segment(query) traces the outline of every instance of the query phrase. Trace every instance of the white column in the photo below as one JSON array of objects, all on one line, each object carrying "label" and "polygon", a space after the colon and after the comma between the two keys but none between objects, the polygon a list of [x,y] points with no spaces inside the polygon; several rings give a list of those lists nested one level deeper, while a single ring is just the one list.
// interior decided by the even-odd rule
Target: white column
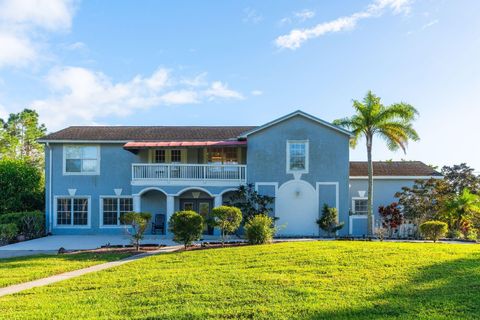
[{"label": "white column", "polygon": [[133,211],[136,212],[140,212],[141,210],[141,204],[140,195],[136,194],[137,195],[133,195]]},{"label": "white column", "polygon": [[218,207],[222,205],[222,195],[215,195],[214,200],[214,207]]},{"label": "white column", "polygon": [[170,219],[174,212],[174,196],[172,195],[167,195],[166,200],[166,219],[167,229],[166,234],[169,235],[170,233],[168,230],[168,223]]}]

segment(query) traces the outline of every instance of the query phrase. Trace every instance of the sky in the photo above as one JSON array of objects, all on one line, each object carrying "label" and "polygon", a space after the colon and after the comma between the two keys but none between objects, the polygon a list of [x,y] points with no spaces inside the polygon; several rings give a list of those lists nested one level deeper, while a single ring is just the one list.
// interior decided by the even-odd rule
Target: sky
[{"label": "sky", "polygon": [[[419,160],[439,167],[464,162],[480,171],[479,121],[480,65],[480,0],[361,0],[326,1],[303,0],[225,1],[219,0],[123,1],[0,0],[0,119],[26,107],[36,109],[50,132],[72,125],[260,125],[298,109],[328,121],[353,114],[352,100],[361,100],[369,89],[379,96],[385,105],[404,101],[417,108],[420,114],[414,125],[422,140],[410,143],[407,153],[389,151],[381,140],[374,140],[374,160]],[[362,142],[350,154],[351,160],[366,160],[366,148]]]}]

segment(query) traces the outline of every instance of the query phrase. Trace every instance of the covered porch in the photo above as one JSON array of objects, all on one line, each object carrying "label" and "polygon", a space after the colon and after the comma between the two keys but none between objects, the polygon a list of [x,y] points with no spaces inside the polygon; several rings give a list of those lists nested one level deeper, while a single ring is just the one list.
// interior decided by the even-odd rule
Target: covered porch
[{"label": "covered porch", "polygon": [[229,140],[225,141],[173,141],[151,142],[130,142],[124,145],[125,149],[138,155],[138,162],[132,164],[132,184],[146,185],[152,182],[164,182],[184,184],[189,180],[189,185],[201,183],[228,185],[235,185],[245,183],[247,178],[246,157],[246,141]]},{"label": "covered porch", "polygon": [[[169,237],[171,236],[168,230],[168,221],[174,212],[181,210],[192,210],[200,214],[205,220],[210,213],[212,209],[225,203],[238,188],[221,188],[185,187],[181,188],[169,187],[161,187],[151,186],[138,191],[138,193],[133,195],[133,209],[137,212],[148,212],[152,214],[152,218],[150,222],[146,233]],[[218,231],[206,226],[204,232],[204,238],[211,238],[219,235]]]}]

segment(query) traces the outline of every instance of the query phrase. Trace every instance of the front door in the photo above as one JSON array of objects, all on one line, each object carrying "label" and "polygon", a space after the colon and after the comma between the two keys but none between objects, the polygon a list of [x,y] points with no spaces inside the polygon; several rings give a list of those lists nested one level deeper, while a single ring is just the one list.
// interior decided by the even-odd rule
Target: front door
[{"label": "front door", "polygon": [[[210,199],[181,199],[180,204],[181,210],[192,210],[200,214],[204,219],[205,222],[211,211],[214,202]],[[204,235],[213,235],[213,229],[205,224]]]}]

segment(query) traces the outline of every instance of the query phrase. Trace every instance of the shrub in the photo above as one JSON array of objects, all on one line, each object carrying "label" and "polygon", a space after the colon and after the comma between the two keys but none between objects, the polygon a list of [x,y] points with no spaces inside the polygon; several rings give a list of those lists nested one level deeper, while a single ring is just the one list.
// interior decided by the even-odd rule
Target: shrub
[{"label": "shrub", "polygon": [[260,214],[252,217],[247,221],[244,227],[245,232],[245,236],[250,244],[263,244],[271,242],[275,233],[275,228],[273,224],[273,219],[265,214]]},{"label": "shrub", "polygon": [[185,249],[195,241],[201,238],[204,228],[204,224],[203,217],[194,211],[179,211],[174,213],[171,217],[169,221],[169,230],[174,234],[173,240],[184,245]]},{"label": "shrub", "polygon": [[10,212],[15,212],[35,210],[42,210],[44,206],[44,183],[41,171],[31,163],[25,161],[8,159],[2,159],[0,162],[0,191],[0,214]]},{"label": "shrub", "polygon": [[132,229],[128,231],[132,239],[131,240],[135,246],[137,251],[139,250],[140,241],[144,238],[144,234],[147,228],[149,220],[151,219],[151,213],[135,212],[129,212],[124,214],[121,218],[122,223],[126,225],[130,225]]},{"label": "shrub", "polygon": [[240,209],[236,207],[230,206],[220,206],[213,209],[211,215],[211,222],[212,226],[220,228],[221,232],[222,246],[223,246],[227,235],[232,233],[236,231],[239,227],[241,223],[242,219],[242,213]]},{"label": "shrub", "polygon": [[423,236],[434,241],[435,242],[446,234],[448,230],[448,227],[446,223],[441,221],[432,220],[430,221],[424,222],[424,223],[420,225],[420,230]]},{"label": "shrub", "polygon": [[329,237],[330,237],[344,226],[344,222],[340,223],[337,222],[338,218],[338,212],[336,208],[329,207],[327,204],[324,204],[322,211],[322,216],[316,222],[322,230],[326,231],[327,232]]},{"label": "shrub", "polygon": [[18,212],[2,214],[0,216],[0,224],[6,224],[13,223],[17,226],[19,234],[23,235],[28,239],[40,237],[45,234],[45,213],[38,211],[33,211],[31,212]]},{"label": "shrub", "polygon": [[470,229],[466,234],[466,239],[471,240],[477,240],[478,238],[478,231],[475,229]]},{"label": "shrub", "polygon": [[403,215],[400,210],[397,203],[394,202],[389,205],[385,206],[381,206],[378,208],[378,212],[382,220],[382,227],[386,228],[388,233],[388,237],[392,237],[394,232],[403,222]]},{"label": "shrub", "polygon": [[9,223],[7,224],[0,224],[0,245],[6,244],[16,236],[18,232],[18,229],[15,223]]}]

